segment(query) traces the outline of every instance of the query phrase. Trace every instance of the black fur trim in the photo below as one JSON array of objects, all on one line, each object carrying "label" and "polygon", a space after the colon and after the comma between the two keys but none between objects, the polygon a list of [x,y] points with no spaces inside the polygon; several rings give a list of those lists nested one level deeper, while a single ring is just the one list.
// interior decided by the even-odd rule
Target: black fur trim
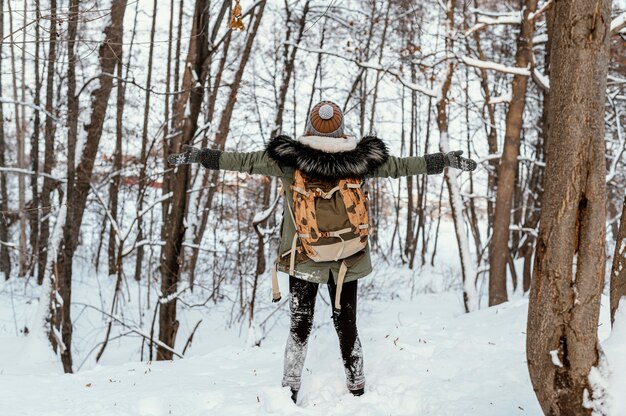
[{"label": "black fur trim", "polygon": [[427,174],[438,174],[442,173],[445,166],[445,159],[443,153],[440,152],[438,153],[423,155],[426,162]]},{"label": "black fur trim", "polygon": [[301,170],[305,175],[325,180],[336,180],[350,178],[362,179],[382,165],[389,156],[387,147],[382,140],[373,136],[367,136],[362,139],[353,150],[342,152],[330,153],[315,149],[305,145],[286,136],[278,136],[270,141],[266,150],[269,156],[279,164]]}]

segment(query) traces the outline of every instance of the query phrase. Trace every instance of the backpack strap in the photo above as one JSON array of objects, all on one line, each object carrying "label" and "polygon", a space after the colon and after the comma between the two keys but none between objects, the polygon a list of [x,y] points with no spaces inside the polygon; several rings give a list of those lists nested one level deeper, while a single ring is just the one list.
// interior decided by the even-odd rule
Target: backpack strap
[{"label": "backpack strap", "polygon": [[341,312],[341,296],[342,288],[346,274],[347,274],[348,266],[346,262],[342,260],[339,270],[336,283],[336,291],[334,303],[333,313],[335,317],[339,316]]},{"label": "backpack strap", "polygon": [[274,264],[271,271],[272,275],[272,302],[275,303],[280,301],[281,299],[281,293],[279,287],[277,275],[277,266],[275,262]]}]

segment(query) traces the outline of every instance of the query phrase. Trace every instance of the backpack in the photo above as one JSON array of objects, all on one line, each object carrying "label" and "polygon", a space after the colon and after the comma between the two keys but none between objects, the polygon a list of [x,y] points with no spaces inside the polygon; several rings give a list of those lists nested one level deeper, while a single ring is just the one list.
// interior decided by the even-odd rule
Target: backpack
[{"label": "backpack", "polygon": [[[315,262],[322,262],[343,260],[337,278],[337,289],[335,299],[335,312],[339,314],[341,288],[349,265],[345,260],[364,249],[368,243],[369,226],[366,197],[361,189],[362,181],[358,179],[342,179],[336,183],[306,178],[300,170],[296,170],[291,188],[293,199],[293,207],[287,202],[289,211],[296,229],[291,249],[280,257],[290,256],[290,275],[294,274],[296,252],[301,252]],[[281,297],[276,285],[273,289],[275,301]]]}]

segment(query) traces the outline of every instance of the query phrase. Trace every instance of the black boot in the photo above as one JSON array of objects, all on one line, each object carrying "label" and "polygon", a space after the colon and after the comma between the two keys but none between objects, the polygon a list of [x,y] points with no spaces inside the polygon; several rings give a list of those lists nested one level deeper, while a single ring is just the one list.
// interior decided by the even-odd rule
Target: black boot
[{"label": "black boot", "polygon": [[291,398],[295,405],[297,402],[298,390],[291,389]]},{"label": "black boot", "polygon": [[354,396],[360,396],[364,394],[364,388],[359,388],[361,389],[351,390],[350,389],[350,393]]}]

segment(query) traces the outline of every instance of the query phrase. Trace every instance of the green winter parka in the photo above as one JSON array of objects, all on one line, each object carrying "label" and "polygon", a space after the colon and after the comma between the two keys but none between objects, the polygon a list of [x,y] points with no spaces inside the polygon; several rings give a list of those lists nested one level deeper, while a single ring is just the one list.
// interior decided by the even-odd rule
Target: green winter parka
[{"label": "green winter parka", "polygon": [[[281,179],[286,201],[293,208],[293,197],[289,187],[293,184],[295,170],[299,169],[307,176],[329,180],[337,180],[350,177],[362,179],[382,177],[394,178],[422,174],[441,173],[443,169],[443,157],[441,153],[419,157],[397,157],[389,156],[386,146],[380,139],[370,136],[366,137],[344,150],[345,146],[338,151],[333,147],[315,144],[309,140],[293,140],[285,136],[278,136],[270,141],[265,150],[253,152],[222,152],[219,158],[219,168],[223,170],[277,177]],[[336,279],[342,261],[315,262],[302,254],[297,254],[295,266],[295,277],[315,283],[327,283],[330,271]],[[372,270],[369,245],[351,261],[344,281],[349,282],[368,275]],[[284,207],[278,256],[290,250],[296,229],[288,209]],[[289,272],[288,255],[286,259],[279,261],[277,267],[279,271]],[[320,143],[329,143],[328,138],[320,138]],[[331,138],[335,141],[344,139]]]}]

